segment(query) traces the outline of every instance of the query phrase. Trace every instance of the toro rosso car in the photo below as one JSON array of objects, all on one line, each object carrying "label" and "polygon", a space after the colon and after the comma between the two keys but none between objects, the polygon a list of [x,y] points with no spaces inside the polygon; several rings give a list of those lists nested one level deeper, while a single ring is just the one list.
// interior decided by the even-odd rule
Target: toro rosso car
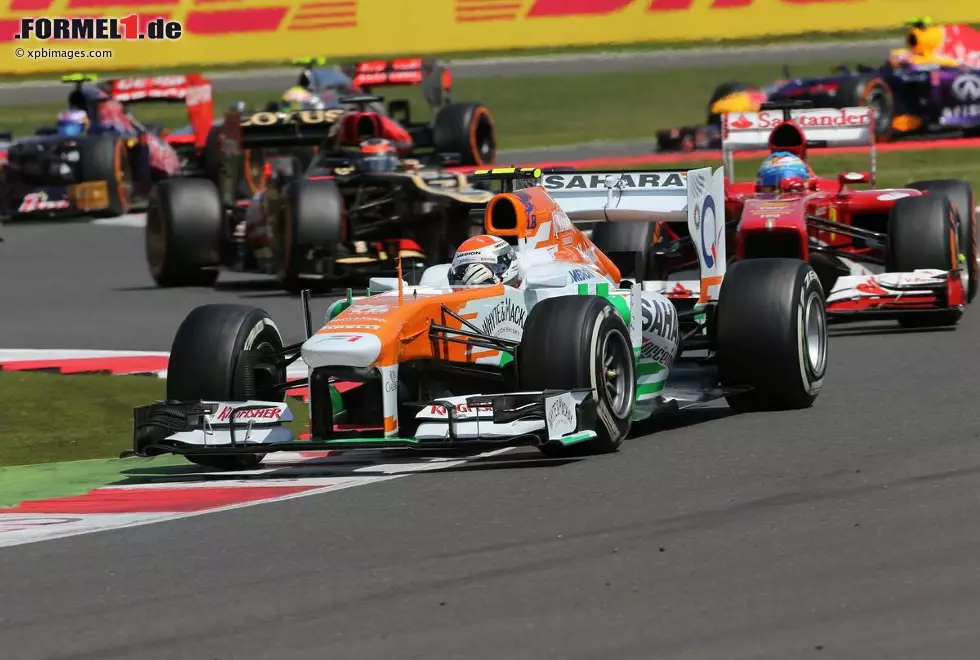
[{"label": "toro rosso car", "polygon": [[[66,75],[63,80],[76,85],[68,99],[68,109],[59,116],[58,126],[38,129],[35,136],[14,141],[6,146],[2,168],[3,188],[0,194],[0,214],[14,216],[73,214],[119,215],[144,204],[154,182],[198,170],[212,126],[211,82],[197,74],[144,78],[115,79],[91,86],[84,84],[97,80],[93,75]],[[173,133],[141,123],[128,111],[131,105],[151,102],[177,102],[186,104],[191,127]]]},{"label": "toro rosso car", "polygon": [[875,111],[875,134],[879,141],[908,137],[938,136],[955,137],[973,135],[980,131],[980,32],[965,26],[932,26],[917,21],[910,29],[907,39],[910,49],[896,49],[885,64],[874,67],[860,65],[855,68],[842,65],[829,76],[791,79],[787,70],[786,79],[761,88],[747,83],[726,82],[716,88],[709,101],[708,124],[659,131],[657,135],[658,150],[665,151],[719,148],[721,141],[720,117],[725,113],[758,111],[764,102],[810,101],[818,108],[872,107]]},{"label": "toro rosso car", "polygon": [[[365,139],[373,137],[384,138],[395,144],[401,156],[419,159],[433,165],[457,164],[467,166],[485,166],[493,164],[496,154],[496,137],[493,117],[489,110],[479,103],[452,101],[452,76],[444,66],[434,60],[416,58],[364,62],[336,68],[317,66],[323,59],[299,60],[306,63],[295,86],[283,100],[270,102],[265,111],[274,114],[290,113],[298,110],[327,111],[337,122],[337,140],[347,146],[354,146]],[[378,87],[399,87],[419,85],[430,108],[430,119],[419,120],[407,100],[392,100],[385,106],[383,97],[373,93]],[[292,148],[289,155],[301,158],[305,166],[311,160],[313,150]],[[247,155],[256,167],[245,167],[256,176],[262,171],[259,153],[251,153]],[[261,156],[275,154],[277,150],[265,150]],[[252,191],[257,190],[260,184],[253,180]],[[336,120],[343,113],[343,121]]]},{"label": "toro rosso car", "polygon": [[[955,180],[914,181],[899,189],[875,188],[874,113],[872,108],[809,109],[802,103],[765,105],[762,112],[726,114],[722,123],[725,164],[729,180],[725,193],[729,220],[726,233],[738,259],[798,256],[813,265],[827,294],[828,314],[834,320],[897,319],[904,327],[954,326],[976,294],[978,285],[976,203],[970,184]],[[740,151],[766,149],[772,152],[788,152],[805,160],[810,149],[817,147],[868,145],[871,165],[868,172],[845,172],[832,179],[812,176],[805,189],[769,194],[756,192],[754,181],[735,182],[734,155]],[[613,235],[600,226],[595,240],[620,245],[644,239],[651,244],[642,265],[663,271],[682,271],[698,249],[698,235],[681,236],[666,229],[649,228],[645,236]],[[699,282],[677,280],[663,290],[674,298],[696,300],[699,295]]]},{"label": "toro rosso car", "polygon": [[[723,171],[545,173],[509,168],[476,174],[503,180],[503,190],[485,206],[485,244],[512,246],[508,265],[519,264],[520,279],[472,286],[450,285],[451,264],[431,265],[416,286],[397,278],[371,281],[372,296],[343,298],[330,306],[325,324],[313,334],[306,307],[307,340],[287,347],[268,313],[248,306],[210,305],[192,310],[175,334],[168,368],[167,400],[135,409],[134,450],[137,455],[180,453],[196,463],[222,470],[255,467],[266,453],[285,450],[417,448],[425,451],[531,445],[550,457],[616,451],[635,422],[723,396],[736,411],[803,408],[812,405],[821,388],[827,361],[827,331],[822,290],[812,267],[797,258],[748,259],[727,269],[724,242],[712,231],[704,233],[710,259],[701,259],[702,295],[698,309],[685,313],[643,283],[624,280],[618,268],[576,227],[576,223],[679,223],[699,234],[704,226],[724,226]],[[311,441],[297,441],[284,423],[293,420],[282,393],[305,382],[309,386]],[[286,366],[301,357],[310,371],[306,380],[286,382]],[[580,177],[596,186],[542,185],[550,179],[564,184]]]},{"label": "toro rosso car", "polygon": [[[332,283],[367,280],[370,276],[393,275],[398,256],[411,261],[409,271],[428,260],[450,259],[455,247],[480,228],[469,216],[488,202],[492,193],[472,187],[464,175],[422,166],[419,161],[399,159],[392,152],[383,169],[364,168],[358,152],[339,149],[332,138],[338,120],[373,121],[356,114],[346,115],[341,111],[308,110],[290,113],[259,112],[243,119],[233,111],[222,126],[225,154],[220,169],[224,174],[217,184],[206,178],[186,178],[164,181],[154,188],[147,211],[146,252],[150,272],[159,286],[211,286],[222,269],[275,276],[287,291],[295,291],[314,283],[328,289]],[[259,149],[285,150],[265,164],[259,191],[249,200],[237,201],[237,177],[245,153]],[[305,168],[300,158],[285,155],[290,148],[318,148],[311,162]]]}]

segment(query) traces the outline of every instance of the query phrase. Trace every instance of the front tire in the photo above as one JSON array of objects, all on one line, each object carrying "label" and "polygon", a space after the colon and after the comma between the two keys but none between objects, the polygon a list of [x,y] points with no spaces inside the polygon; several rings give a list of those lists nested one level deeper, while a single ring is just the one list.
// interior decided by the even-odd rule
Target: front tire
[{"label": "front tire", "polygon": [[[284,401],[285,393],[274,388],[286,380],[285,368],[277,368],[271,360],[264,357],[283,350],[283,341],[278,329],[268,313],[261,309],[240,305],[213,304],[197,307],[187,316],[178,329],[172,345],[167,374],[167,399],[185,402],[202,400],[219,401],[242,401],[258,398],[271,401]],[[264,458],[264,454],[239,454],[235,455],[187,455],[188,459],[195,464],[221,470],[241,470],[256,468]]]},{"label": "front tire", "polygon": [[720,291],[716,322],[716,345],[720,382],[725,387],[750,387],[750,390],[725,396],[730,406],[735,412],[808,408],[813,404],[821,389],[826,369],[828,352],[826,304],[823,291],[815,271],[806,263],[795,259],[761,258],[735,262],[726,274]]},{"label": "front tire", "polygon": [[517,360],[522,389],[534,391],[591,388],[596,401],[598,438],[568,447],[552,442],[539,449],[550,458],[615,452],[629,432],[636,398],[636,374],[629,331],[621,316],[607,299],[595,296],[561,296],[543,300],[533,307],[525,325]]}]

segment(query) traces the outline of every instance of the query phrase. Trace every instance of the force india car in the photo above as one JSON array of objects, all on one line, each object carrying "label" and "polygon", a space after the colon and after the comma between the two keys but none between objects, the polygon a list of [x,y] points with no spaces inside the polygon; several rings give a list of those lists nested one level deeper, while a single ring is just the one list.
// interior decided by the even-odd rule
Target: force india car
[{"label": "force india car", "polygon": [[[896,319],[904,326],[954,326],[978,291],[976,204],[973,190],[967,182],[952,180],[915,181],[899,189],[875,189],[874,113],[872,108],[808,109],[805,102],[765,105],[763,112],[726,114],[723,118],[724,154],[729,183],[726,189],[726,206],[729,219],[728,240],[734,242],[736,259],[795,256],[809,261],[819,276],[827,295],[828,313],[833,320]],[[835,179],[814,178],[806,191],[768,195],[755,193],[754,181],[734,183],[734,154],[748,150],[788,151],[806,159],[809,148],[829,146],[869,146],[870,164],[869,172],[843,172]],[[650,247],[639,266],[661,272],[685,270],[698,248],[697,241],[666,228],[638,228],[622,226],[598,227],[593,240],[613,248],[643,242]],[[699,296],[698,281],[673,281],[663,291],[675,299],[696,300]],[[852,189],[861,184],[870,184],[869,189]]]},{"label": "force india car", "polygon": [[[307,340],[287,347],[273,319],[260,309],[234,305],[211,305],[195,308],[179,326],[170,354],[166,400],[134,410],[134,452],[138,455],[181,453],[197,464],[237,470],[257,465],[265,453],[282,450],[384,448],[452,449],[529,444],[549,456],[616,451],[636,421],[722,396],[738,411],[810,407],[821,389],[827,362],[827,328],[822,289],[813,268],[797,258],[752,259],[725,268],[723,171],[551,173],[505,170],[484,171],[483,176],[504,178],[504,188],[485,208],[485,230],[515,245],[523,278],[517,286],[451,287],[448,280],[449,263],[429,267],[416,287],[396,278],[371,280],[371,296],[341,299],[329,308],[324,325],[313,335],[307,301]],[[704,293],[697,308],[685,314],[645,284],[624,280],[616,266],[574,224],[578,222],[643,223],[661,221],[686,224],[705,246],[700,263]],[[312,441],[296,441],[284,423],[293,420],[282,393],[308,382]],[[301,356],[309,370],[308,380],[285,382],[286,367]],[[548,180],[570,184],[580,178],[598,185],[543,187]],[[339,381],[357,384],[340,392]]]},{"label": "force india car", "polygon": [[[0,192],[0,216],[17,216],[73,214],[119,215],[145,203],[148,193],[155,182],[183,174],[200,174],[213,117],[210,81],[197,74],[109,80],[91,87],[84,83],[96,81],[94,74],[67,75],[62,79],[75,85],[68,99],[68,108],[86,112],[90,124],[82,135],[62,135],[54,128],[40,128],[33,137],[13,141],[5,147],[0,180],[4,183]],[[131,105],[152,102],[186,103],[191,127],[170,134],[161,128],[144,125],[127,110]]]},{"label": "force india car", "polygon": [[952,137],[976,134],[980,129],[980,32],[967,26],[952,25],[934,29],[944,31],[943,47],[936,62],[919,62],[897,57],[877,67],[859,65],[854,69],[842,64],[829,76],[791,79],[787,70],[786,79],[761,87],[741,82],[726,82],[717,87],[708,102],[708,124],[657,131],[658,151],[687,151],[695,149],[718,149],[721,142],[721,118],[724,113],[759,111],[762,102],[811,101],[818,108],[841,108],[864,106],[875,108],[875,137],[880,141],[908,136],[917,137],[932,135]]},{"label": "force india car", "polygon": [[[396,257],[411,259],[411,271],[426,260],[450,259],[456,246],[480,228],[469,216],[488,202],[493,194],[471,187],[466,176],[434,168],[423,168],[418,161],[403,160],[398,171],[366,172],[358,170],[351,153],[335,147],[330,133],[337,127],[330,120],[330,111],[314,110],[289,114],[257,113],[242,120],[233,112],[222,127],[226,152],[218,185],[205,178],[183,178],[161,182],[151,193],[145,232],[147,260],[151,274],[159,286],[210,286],[217,280],[219,269],[275,275],[286,289],[294,292],[315,281],[325,288],[334,283],[394,274]],[[250,201],[238,201],[237,180],[243,156],[251,148],[318,147],[310,165],[304,169],[301,159],[282,155],[266,163],[262,187]],[[357,114],[340,116],[371,122]]]}]

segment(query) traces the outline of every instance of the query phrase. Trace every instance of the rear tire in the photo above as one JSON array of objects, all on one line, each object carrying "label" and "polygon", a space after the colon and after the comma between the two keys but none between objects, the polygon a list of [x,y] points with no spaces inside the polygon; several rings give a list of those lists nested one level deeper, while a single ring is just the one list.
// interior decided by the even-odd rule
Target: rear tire
[{"label": "rear tire", "polygon": [[564,457],[615,452],[629,432],[636,398],[636,376],[629,330],[619,313],[607,299],[595,296],[563,296],[544,299],[533,307],[525,325],[517,360],[522,389],[530,391],[561,390],[592,388],[598,414],[596,424],[597,439],[568,446],[553,443],[541,446],[540,450],[548,457]]},{"label": "rear tire", "polygon": [[288,200],[283,212],[276,220],[276,231],[274,239],[279,267],[277,278],[285,290],[297,294],[304,286],[301,275],[307,263],[307,255],[311,250],[327,248],[334,251],[337,245],[346,241],[347,217],[343,198],[335,182],[330,180],[313,180],[299,179],[289,185],[286,192]]},{"label": "rear tire", "polygon": [[794,259],[761,258],[735,262],[725,276],[719,296],[716,323],[716,343],[720,382],[725,387],[752,387],[749,391],[725,396],[730,406],[736,412],[808,408],[813,404],[821,389],[826,369],[828,352],[826,304],[823,291],[815,272],[807,263]]},{"label": "rear tire", "polygon": [[[925,195],[897,200],[891,210],[888,224],[885,263],[887,272],[911,272],[917,269],[955,270],[958,266],[957,231],[957,216],[951,203],[945,196]],[[946,310],[920,313],[909,313],[901,316],[898,321],[902,327],[911,328],[944,327],[956,325],[962,316],[962,310]]]},{"label": "rear tire", "polygon": [[79,156],[79,165],[80,175],[83,182],[103,181],[107,183],[108,207],[93,214],[99,217],[114,217],[126,214],[131,207],[133,187],[133,174],[129,151],[125,140],[112,133],[104,133],[90,136],[83,141]]},{"label": "rear tire", "polygon": [[965,263],[968,275],[967,302],[972,303],[980,286],[980,264],[978,264],[978,245],[976,203],[972,186],[964,181],[952,180],[927,180],[909,183],[907,187],[930,192],[938,196],[943,195],[951,202],[957,212],[958,224],[958,255],[961,267]]},{"label": "rear tire", "polygon": [[[264,310],[242,305],[211,304],[195,308],[180,325],[173,341],[169,361],[167,379],[167,399],[186,402],[203,400],[243,401],[261,396],[262,400],[284,401],[285,395],[283,391],[273,392],[269,388],[286,380],[285,369],[277,369],[270,363],[244,358],[246,350],[271,353],[283,350],[283,341],[276,325]],[[264,458],[264,454],[240,454],[236,455],[206,455],[186,456],[194,464],[221,470],[241,470],[256,468]]]},{"label": "rear tire", "polygon": [[441,108],[434,117],[433,138],[435,149],[438,153],[451,154],[459,154],[461,166],[481,166],[494,164],[497,148],[494,121],[489,109],[480,104],[470,103],[452,103]]},{"label": "rear tire", "polygon": [[656,235],[657,223],[650,222],[606,223],[595,224],[592,231],[592,242],[615,263],[621,273],[622,279],[631,279],[637,281],[661,280],[660,272],[654,256],[654,240]]},{"label": "rear tire", "polygon": [[183,178],[162,180],[151,191],[146,215],[145,242],[146,257],[150,272],[157,285],[162,287],[213,286],[218,276],[219,255],[222,239],[222,205],[214,183],[206,179]]}]

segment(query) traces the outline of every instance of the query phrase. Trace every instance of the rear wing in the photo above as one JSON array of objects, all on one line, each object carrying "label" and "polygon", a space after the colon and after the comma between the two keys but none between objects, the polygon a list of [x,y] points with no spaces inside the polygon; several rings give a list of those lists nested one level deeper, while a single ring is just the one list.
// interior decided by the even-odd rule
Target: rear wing
[{"label": "rear wing", "polygon": [[127,106],[135,104],[158,103],[184,103],[187,108],[189,120],[194,131],[197,146],[203,147],[213,123],[213,101],[211,80],[198,73],[144,77],[122,78],[104,81],[98,85],[109,97]]},{"label": "rear wing", "polygon": [[793,103],[764,104],[759,112],[747,112],[725,113],[722,118],[722,148],[726,175],[731,181],[735,181],[734,162],[734,153],[763,150],[776,151],[784,150],[796,153],[805,159],[806,150],[812,148],[867,146],[869,150],[870,164],[873,184],[876,170],[876,152],[874,135],[875,117],[873,108],[864,107],[850,107],[839,109],[794,107]]},{"label": "rear wing", "polygon": [[330,136],[335,124],[347,111],[340,108],[305,110],[295,112],[263,111],[243,115],[236,110],[230,111],[226,116],[224,124],[226,136],[231,137],[240,134],[240,142],[243,149],[285,146],[318,146],[324,143]]},{"label": "rear wing", "polygon": [[497,168],[489,170],[477,170],[470,177],[471,181],[502,179],[509,174],[510,178],[526,178],[530,174],[538,175],[533,183],[540,186],[558,205],[572,223],[627,222],[687,222],[692,239],[697,247],[701,276],[701,303],[716,300],[726,271],[725,214],[725,178],[723,169],[704,168],[685,171],[597,171],[547,172],[523,168]]},{"label": "rear wing", "polygon": [[403,59],[368,61],[341,66],[341,71],[352,79],[354,85],[369,93],[373,87],[386,86],[421,86],[424,96],[433,107],[439,107],[450,102],[452,83],[451,73],[442,62],[429,58],[403,58]]}]

